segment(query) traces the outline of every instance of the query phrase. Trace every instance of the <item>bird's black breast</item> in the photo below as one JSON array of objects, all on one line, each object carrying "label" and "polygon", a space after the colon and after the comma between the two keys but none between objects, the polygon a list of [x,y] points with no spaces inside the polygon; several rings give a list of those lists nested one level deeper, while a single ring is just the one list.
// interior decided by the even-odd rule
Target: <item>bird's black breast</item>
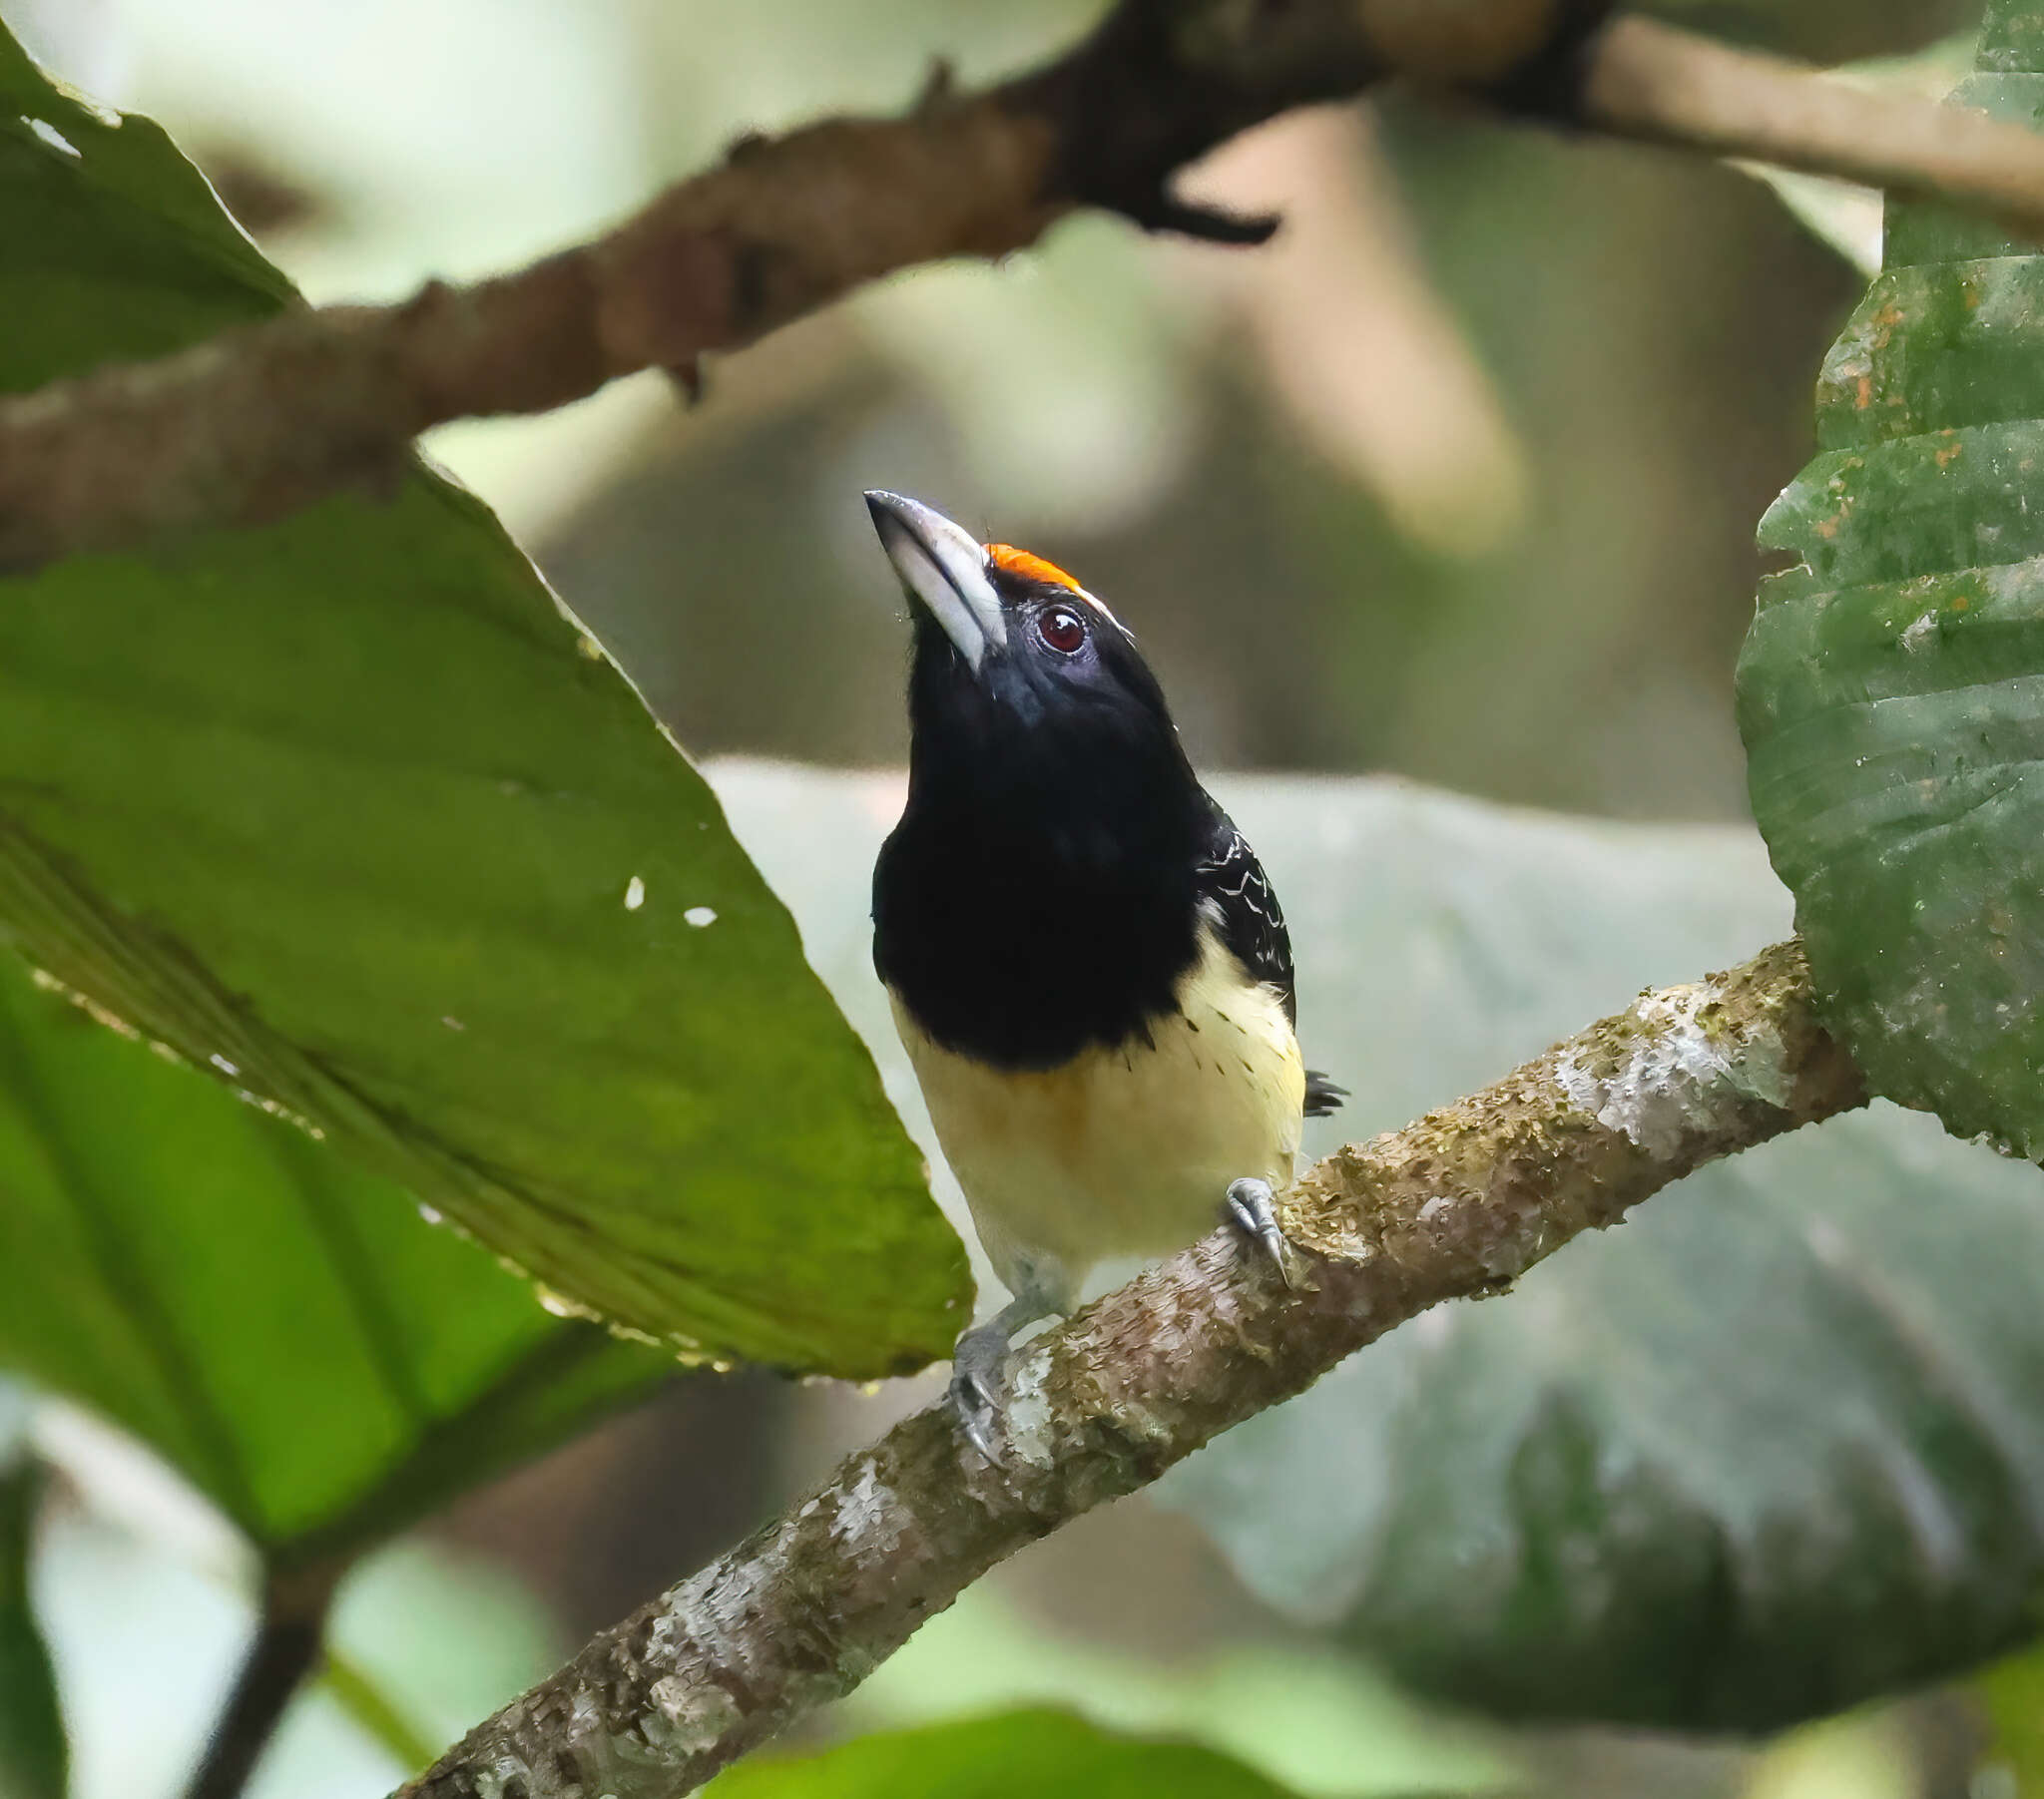
[{"label": "bird's black breast", "polygon": [[1196,799],[1176,813],[1167,804],[1131,809],[1114,818],[1082,807],[1065,817],[1027,817],[1011,810],[912,805],[881,851],[873,882],[874,966],[918,1025],[939,1044],[1000,1068],[1056,1067],[1090,1046],[1142,1040],[1153,1022],[1178,1011],[1177,985],[1197,959],[1203,919],[1239,963],[1246,979],[1278,990],[1289,1019],[1295,1013],[1291,947],[1275,891],[1247,840],[1210,796],[1189,781]]},{"label": "bird's black breast", "polygon": [[1016,831],[979,816],[912,809],[881,850],[873,885],[874,967],[915,1022],[938,1044],[993,1066],[1018,1070],[1055,1068],[1091,1046],[1111,1046],[1144,1036],[1151,1022],[1177,1011],[1176,987],[1197,956],[1194,859],[1182,849],[1161,855],[1140,828],[1120,837],[1093,824]]}]

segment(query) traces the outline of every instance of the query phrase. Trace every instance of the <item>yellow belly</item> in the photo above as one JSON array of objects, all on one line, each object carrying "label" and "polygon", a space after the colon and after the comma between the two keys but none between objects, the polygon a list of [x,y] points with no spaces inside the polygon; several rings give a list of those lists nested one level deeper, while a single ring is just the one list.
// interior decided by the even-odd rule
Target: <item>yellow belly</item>
[{"label": "yellow belly", "polygon": [[1061,1291],[1067,1305],[1094,1264],[1108,1258],[1161,1256],[1216,1225],[1230,1181],[1251,1174],[1281,1188],[1291,1177],[1301,1126],[1305,1079],[1293,1032],[1273,989],[1247,986],[1231,955],[1203,931],[1203,956],[1179,987],[1180,1014],[1152,1025],[1153,1049],[1139,1038],[1114,1049],[1091,1049],[1059,1068],[1039,1073],[998,1071],[934,1045],[895,1003],[894,1016],[947,1159],[963,1190],[990,1261],[1012,1291],[1026,1279]]}]

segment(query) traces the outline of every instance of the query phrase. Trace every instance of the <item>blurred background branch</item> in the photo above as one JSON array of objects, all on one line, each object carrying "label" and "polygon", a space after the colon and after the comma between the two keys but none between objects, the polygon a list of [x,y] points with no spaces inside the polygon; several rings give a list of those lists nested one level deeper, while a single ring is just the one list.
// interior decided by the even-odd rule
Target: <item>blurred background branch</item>
[{"label": "blurred background branch", "polygon": [[1176,171],[1247,127],[1304,103],[1353,93],[1391,74],[1563,124],[1976,201],[2024,225],[2044,222],[2044,146],[2022,129],[1943,111],[1908,94],[1854,94],[1774,59],[1730,52],[1684,31],[1578,0],[1472,0],[1444,11],[1387,0],[1306,0],[1277,8],[1123,0],[1091,37],[1039,72],[971,96],[955,95],[941,65],[913,110],[894,121],[834,119],[777,138],[744,137],[722,166],[674,187],[609,235],[468,288],[433,281],[401,305],[323,307],[241,329],[148,369],[108,367],[0,407],[0,566],[21,571],[67,553],[115,547],[170,530],[275,518],[341,486],[390,484],[413,436],[454,418],[550,410],[639,368],[664,367],[696,393],[704,354],[739,347],[893,269],[954,255],[997,256],[1024,246],[1074,205],[1102,206],[1149,227],[1224,242],[1264,242],[1277,220],[1221,212],[1176,194]]},{"label": "blurred background branch", "polygon": [[1579,103],[1582,124],[1619,136],[1836,177],[1909,195],[1939,194],[1973,205],[2025,236],[2044,234],[2044,145],[2034,133],[1968,110],[1949,108],[1906,94],[1822,81],[1770,57],[1715,44],[1654,19],[1626,16],[1613,19],[1586,60]]},{"label": "blurred background branch", "polygon": [[1000,1461],[984,1463],[942,1406],[914,1414],[747,1541],[590,1643],[570,1665],[484,1723],[404,1791],[407,1799],[483,1799],[515,1788],[529,1799],[668,1799],[856,1684],[992,1566],[1093,1508],[1141,1489],[1220,1433],[1298,1393],[1353,1352],[1435,1304],[1498,1290],[1581,1232],[1617,1223],[1631,1207],[1703,1164],[1865,1103],[1857,1071],[1817,1022],[1800,947],[1775,945],[1738,970],[1642,997],[1475,1096],[1316,1164],[1280,1201],[1306,1273],[1293,1291],[1226,1227],[1108,1296],[1021,1353],[1012,1366]]}]

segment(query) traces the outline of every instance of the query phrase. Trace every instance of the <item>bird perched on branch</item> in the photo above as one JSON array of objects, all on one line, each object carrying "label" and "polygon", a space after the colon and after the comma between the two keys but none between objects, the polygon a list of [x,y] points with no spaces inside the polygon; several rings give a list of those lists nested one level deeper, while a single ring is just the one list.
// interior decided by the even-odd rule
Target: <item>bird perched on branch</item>
[{"label": "bird perched on branch", "polygon": [[1051,563],[1004,545],[985,545],[936,511],[897,494],[865,495],[882,544],[912,603],[911,757],[907,806],[877,859],[873,886],[874,958],[942,1146],[1011,1303],[957,1341],[950,1395],[968,1437],[991,1460],[1007,1344],[1029,1322],[1072,1309],[1088,1271],[1107,1258],[1162,1255],[1191,1241],[1224,1211],[1286,1268],[1273,1191],[1290,1180],[1303,1116],[1332,1112],[1343,1091],[1304,1069],[1294,1033],[1293,971],[1285,922],[1254,851],[1193,773],[1159,685],[1129,633],[1103,603]]}]

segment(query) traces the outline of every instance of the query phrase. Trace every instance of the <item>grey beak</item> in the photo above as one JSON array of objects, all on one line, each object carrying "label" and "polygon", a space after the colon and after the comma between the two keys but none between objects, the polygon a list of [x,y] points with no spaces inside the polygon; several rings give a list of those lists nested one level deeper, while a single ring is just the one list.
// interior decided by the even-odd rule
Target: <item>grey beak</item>
[{"label": "grey beak", "polygon": [[877,534],[907,594],[930,614],[976,675],[988,653],[1004,643],[1005,627],[999,599],[986,573],[986,551],[967,531],[935,510],[904,496],[875,489],[864,494]]}]

